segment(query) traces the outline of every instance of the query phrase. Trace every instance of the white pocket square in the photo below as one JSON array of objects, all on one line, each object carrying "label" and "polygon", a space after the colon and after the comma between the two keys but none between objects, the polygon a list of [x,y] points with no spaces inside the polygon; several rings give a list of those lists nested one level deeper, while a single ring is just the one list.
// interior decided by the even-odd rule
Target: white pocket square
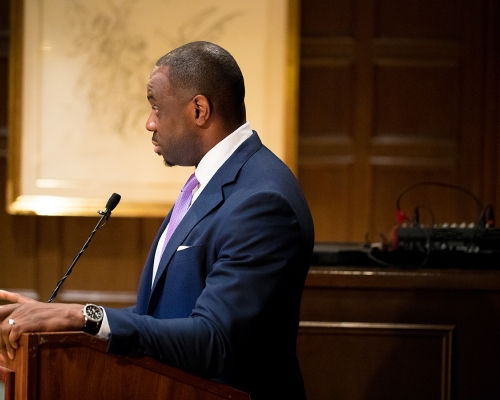
[{"label": "white pocket square", "polygon": [[192,246],[179,246],[176,251],[181,251],[191,247]]}]

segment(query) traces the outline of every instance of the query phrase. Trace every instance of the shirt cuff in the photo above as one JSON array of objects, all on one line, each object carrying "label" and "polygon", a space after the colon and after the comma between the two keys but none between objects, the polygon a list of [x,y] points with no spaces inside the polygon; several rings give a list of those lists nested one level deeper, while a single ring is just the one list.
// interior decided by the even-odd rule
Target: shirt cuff
[{"label": "shirt cuff", "polygon": [[103,318],[100,329],[96,336],[102,339],[109,340],[110,335],[111,333],[110,328],[105,310],[103,309]]}]

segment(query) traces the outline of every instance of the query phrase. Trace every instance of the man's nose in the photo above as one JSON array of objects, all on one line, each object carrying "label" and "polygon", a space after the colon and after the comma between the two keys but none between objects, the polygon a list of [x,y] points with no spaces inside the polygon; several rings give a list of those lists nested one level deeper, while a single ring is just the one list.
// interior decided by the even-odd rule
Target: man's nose
[{"label": "man's nose", "polygon": [[147,130],[152,132],[156,131],[156,117],[154,111],[155,110],[152,110],[146,122],[146,128]]}]

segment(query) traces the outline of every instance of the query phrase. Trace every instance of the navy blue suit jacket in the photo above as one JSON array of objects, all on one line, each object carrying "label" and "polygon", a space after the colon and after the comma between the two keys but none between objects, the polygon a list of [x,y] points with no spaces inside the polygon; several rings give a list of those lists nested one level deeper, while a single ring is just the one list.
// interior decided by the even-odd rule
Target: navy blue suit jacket
[{"label": "navy blue suit jacket", "polygon": [[[153,258],[159,238],[170,218],[170,213],[163,223],[153,244],[141,277],[136,308],[132,311],[106,308],[111,334],[108,350],[113,353],[147,355],[188,372],[214,379],[247,392],[256,400],[270,398],[305,399],[303,384],[296,356],[296,340],[301,296],[310,261],[314,240],[313,224],[309,209],[296,179],[287,167],[261,143],[255,131],[231,156],[216,173],[193,204],[173,234],[163,254],[154,283],[151,288]],[[179,251],[179,246],[190,246]]]}]

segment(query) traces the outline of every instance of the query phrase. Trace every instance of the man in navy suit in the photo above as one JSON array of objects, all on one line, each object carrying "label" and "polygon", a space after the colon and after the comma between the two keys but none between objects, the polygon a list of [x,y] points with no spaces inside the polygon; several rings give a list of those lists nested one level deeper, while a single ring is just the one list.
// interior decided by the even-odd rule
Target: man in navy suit
[{"label": "man in navy suit", "polygon": [[153,244],[141,277],[136,307],[128,309],[99,308],[93,305],[80,305],[38,303],[8,292],[0,292],[0,297],[17,303],[0,308],[0,352],[12,358],[21,332],[39,331],[84,330],[109,340],[109,352],[131,355],[146,355],[194,374],[214,379],[249,393],[253,399],[306,399],[295,350],[301,297],[313,247],[314,235],[311,215],[298,183],[288,168],[263,145],[246,120],[243,76],[233,57],[219,46],[206,42],[193,42],[177,48],[160,59],[151,73],[146,92],[152,109],[145,127],[151,132],[155,152],[162,157],[166,165],[195,166],[195,187],[189,190],[189,209],[173,232],[167,233],[167,227],[174,224],[171,211],[162,225]]}]

